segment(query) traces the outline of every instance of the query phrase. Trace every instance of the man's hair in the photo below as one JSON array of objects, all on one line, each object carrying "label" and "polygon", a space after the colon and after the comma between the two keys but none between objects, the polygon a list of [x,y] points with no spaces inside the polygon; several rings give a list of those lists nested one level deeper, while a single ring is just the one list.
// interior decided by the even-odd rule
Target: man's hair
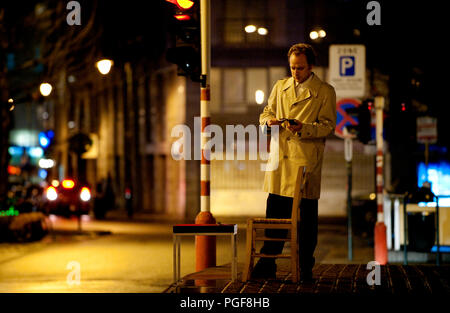
[{"label": "man's hair", "polygon": [[292,54],[298,55],[303,54],[306,56],[307,61],[309,65],[315,65],[316,61],[316,55],[314,50],[312,46],[308,44],[303,43],[299,43],[294,45],[289,49],[288,53],[288,57],[289,59]]}]

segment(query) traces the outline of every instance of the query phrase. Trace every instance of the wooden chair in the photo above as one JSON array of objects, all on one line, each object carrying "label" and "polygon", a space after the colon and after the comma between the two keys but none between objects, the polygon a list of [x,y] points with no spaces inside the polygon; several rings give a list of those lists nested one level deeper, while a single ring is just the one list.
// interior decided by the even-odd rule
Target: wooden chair
[{"label": "wooden chair", "polygon": [[[292,209],[292,214],[290,219],[267,218],[253,218],[248,220],[247,227],[247,254],[246,265],[242,278],[244,282],[249,280],[254,266],[254,259],[263,257],[272,258],[290,258],[291,263],[292,279],[293,282],[298,282],[299,278],[298,242],[297,229],[300,216],[300,212],[299,208],[305,181],[306,167],[300,167],[298,171]],[[256,252],[255,245],[257,241],[291,241],[290,254],[261,254]],[[281,229],[290,230],[290,238],[281,238],[257,237],[257,230],[263,229]]]}]

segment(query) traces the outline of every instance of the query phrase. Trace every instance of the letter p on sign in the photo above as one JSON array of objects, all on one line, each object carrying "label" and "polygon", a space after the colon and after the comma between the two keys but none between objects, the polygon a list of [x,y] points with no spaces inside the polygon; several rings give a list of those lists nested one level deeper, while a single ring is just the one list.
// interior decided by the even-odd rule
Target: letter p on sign
[{"label": "letter p on sign", "polygon": [[355,74],[355,57],[353,56],[341,56],[340,59],[340,75],[343,76],[354,76]]}]

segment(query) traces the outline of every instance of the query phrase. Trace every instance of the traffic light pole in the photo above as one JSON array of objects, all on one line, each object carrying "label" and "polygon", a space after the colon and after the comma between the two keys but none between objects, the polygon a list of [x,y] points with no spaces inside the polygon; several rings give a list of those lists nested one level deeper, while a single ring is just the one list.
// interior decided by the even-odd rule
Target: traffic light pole
[{"label": "traffic light pole", "polygon": [[376,145],[377,149],[376,156],[376,171],[377,193],[376,200],[377,198],[377,220],[374,233],[375,235],[375,259],[379,264],[384,265],[387,263],[387,251],[386,228],[384,221],[383,202],[384,202],[383,189],[384,182],[383,181],[383,119],[384,97],[375,97],[376,121]]},{"label": "traffic light pole", "polygon": [[[201,48],[201,88],[200,92],[201,120],[201,209],[195,220],[195,224],[215,224],[216,222],[210,211],[210,150],[204,150],[208,140],[208,135],[204,130],[210,123],[210,111],[209,107],[210,101],[210,66],[211,62],[210,7],[210,0],[201,0],[200,5]],[[196,236],[196,271],[200,271],[206,268],[216,266],[216,236]]]}]

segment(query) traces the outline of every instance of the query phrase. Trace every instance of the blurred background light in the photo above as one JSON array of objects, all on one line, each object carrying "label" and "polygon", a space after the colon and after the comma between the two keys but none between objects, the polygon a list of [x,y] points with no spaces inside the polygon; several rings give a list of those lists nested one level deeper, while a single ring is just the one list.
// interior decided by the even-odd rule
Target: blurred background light
[{"label": "blurred background light", "polygon": [[40,85],[40,92],[43,96],[47,96],[50,95],[50,94],[52,90],[52,86],[48,83],[45,82]]},{"label": "blurred background light", "polygon": [[319,35],[317,31],[311,31],[310,34],[310,38],[313,40],[317,40],[315,39],[319,38]]},{"label": "blurred background light", "polygon": [[43,179],[45,179],[46,178],[48,174],[46,170],[44,169],[40,169],[38,172],[38,176]]},{"label": "blurred background light", "polygon": [[69,83],[74,83],[76,80],[75,76],[73,75],[69,75],[67,79]]},{"label": "blurred background light", "polygon": [[24,147],[30,147],[39,145],[39,143],[38,136],[39,132],[35,130],[23,129],[14,129],[10,131],[10,142],[12,145]]},{"label": "blurred background light", "polygon": [[41,147],[45,148],[49,146],[50,142],[49,138],[48,138],[46,133],[44,132],[40,132],[38,136],[39,143]]},{"label": "blurred background light", "polygon": [[263,35],[263,36],[268,34],[268,32],[267,28],[261,27],[259,28],[258,29],[258,34]]},{"label": "blurred background light", "polygon": [[42,148],[40,147],[31,147],[30,149],[29,147],[28,154],[32,157],[36,158],[40,158],[42,157],[44,153]]},{"label": "blurred background light", "polygon": [[260,105],[264,103],[264,96],[265,96],[263,91],[261,90],[257,90],[255,93],[255,99],[256,103]]},{"label": "blurred background light", "polygon": [[46,195],[47,199],[51,200],[52,201],[57,199],[57,193],[55,187],[51,186],[46,190]]},{"label": "blurred background light", "polygon": [[45,169],[52,168],[54,165],[54,160],[50,159],[40,159],[38,163],[41,168]]},{"label": "blurred background light", "polygon": [[10,146],[8,149],[9,154],[12,156],[21,156],[24,152],[24,148],[22,147],[14,146]]},{"label": "blurred background light", "polygon": [[98,69],[101,74],[105,75],[109,73],[111,68],[113,64],[114,63],[110,60],[108,59],[104,59],[97,62],[96,65]]},{"label": "blurred background light", "polygon": [[248,25],[245,27],[245,31],[248,33],[252,33],[256,31],[256,26],[254,25]]},{"label": "blurred background light", "polygon": [[80,199],[83,201],[89,201],[91,199],[91,195],[90,191],[87,187],[83,187],[80,194]]}]

